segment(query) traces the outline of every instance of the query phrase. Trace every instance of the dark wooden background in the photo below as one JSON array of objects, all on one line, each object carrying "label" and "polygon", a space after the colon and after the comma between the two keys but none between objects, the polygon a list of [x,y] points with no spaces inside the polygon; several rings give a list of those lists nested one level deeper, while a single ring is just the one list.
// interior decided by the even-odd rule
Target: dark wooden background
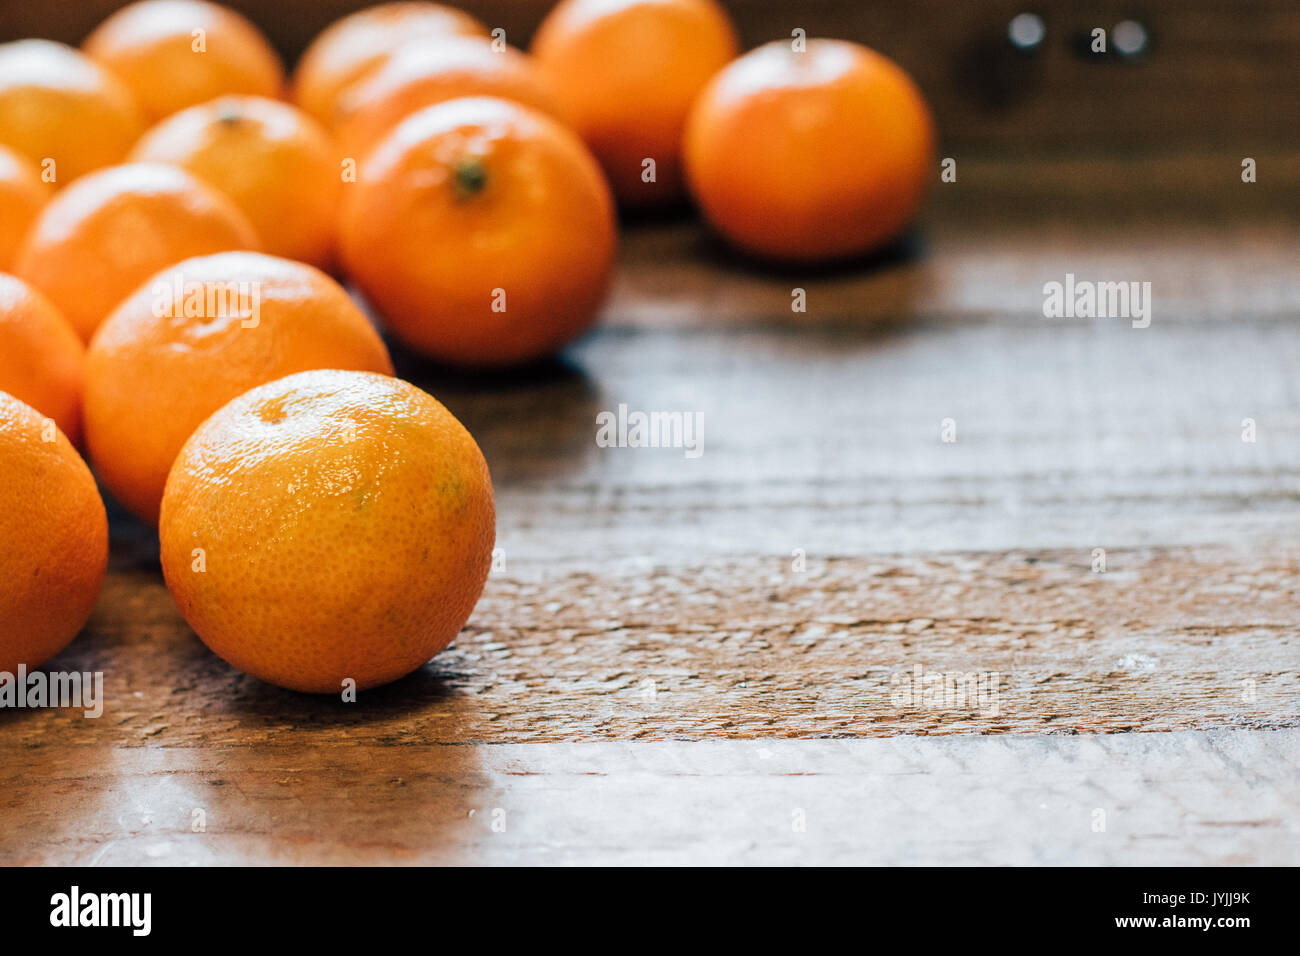
[{"label": "dark wooden background", "polygon": [[[944,142],[952,148],[985,146],[1024,151],[1101,150],[1117,147],[1164,151],[1216,147],[1233,138],[1260,145],[1300,145],[1300,72],[1296,68],[1300,26],[1293,0],[1095,0],[1040,0],[864,2],[857,0],[725,0],[747,47],[790,35],[791,29],[860,40],[896,58],[914,74],[941,117]],[[341,14],[367,5],[353,0],[234,0],[229,4],[259,23],[291,64],[312,37]],[[0,2],[0,41],[35,35],[76,43],[122,1]],[[468,0],[460,5],[493,26],[503,27],[512,43],[523,46],[550,5],[549,0]],[[1151,37],[1150,55],[1133,59],[1079,55],[1079,38],[1096,26],[1109,30],[1124,18],[1142,22]],[[1018,12],[1038,12],[1049,32],[1039,54],[1026,57],[1013,50],[1006,38],[1006,25]]]},{"label": "dark wooden background", "polygon": [[[133,863],[1295,863],[1300,857],[1300,222],[1300,14],[1294,2],[1037,3],[1050,33],[1041,57],[1018,60],[1001,37],[1018,3],[741,2],[731,3],[748,45],[804,29],[864,40],[896,56],[926,88],[959,178],[936,186],[916,230],[886,254],[834,270],[770,271],[731,255],[688,214],[627,224],[616,285],[599,329],[554,364],[512,376],[453,375],[398,353],[401,372],[442,399],[477,436],[494,474],[505,561],[457,644],[413,676],[350,705],[282,692],[236,673],[206,651],[180,619],[160,579],[154,535],[114,510],[111,575],[89,628],[51,667],[106,671],[108,701],[99,721],[61,710],[0,713],[0,862]],[[702,411],[706,454],[693,462],[672,451],[596,448],[593,416],[623,401],[635,408]],[[1137,331],[1122,319],[1044,320],[1041,286],[1066,275],[1153,283],[1153,325]],[[929,671],[998,671],[1001,713],[891,704],[890,679],[920,664]],[[80,38],[114,3],[0,4],[0,34]],[[350,3],[240,3],[289,54]],[[1131,15],[1152,31],[1150,56],[1132,63],[1081,60],[1069,37]],[[522,42],[547,4],[523,0],[467,6]],[[1240,182],[1244,156],[1258,159],[1259,182]],[[939,442],[943,418],[957,420],[958,443]],[[790,313],[794,287],[808,291],[808,313]],[[1258,442],[1240,441],[1245,417],[1257,420]],[[1108,550],[1107,573],[1091,569],[1096,547]]]}]

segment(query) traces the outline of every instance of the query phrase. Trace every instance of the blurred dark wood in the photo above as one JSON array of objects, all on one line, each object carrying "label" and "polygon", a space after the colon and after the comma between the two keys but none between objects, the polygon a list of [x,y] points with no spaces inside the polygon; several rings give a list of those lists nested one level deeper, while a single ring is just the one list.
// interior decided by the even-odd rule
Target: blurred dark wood
[{"label": "blurred dark wood", "polygon": [[[1241,158],[1267,146],[1300,145],[1300,6],[1292,0],[1148,0],[1137,6],[1123,0],[1101,0],[1083,5],[1067,0],[977,0],[917,0],[864,3],[857,0],[728,0],[746,47],[788,36],[795,27],[812,36],[839,36],[864,42],[898,59],[918,80],[933,105],[948,151],[975,148],[1046,152],[1121,149],[1157,152],[1197,149]],[[110,11],[124,5],[120,0],[57,0],[47,3],[0,1],[0,41],[37,35],[77,43]],[[266,31],[291,63],[315,34],[340,15],[367,5],[353,0],[235,0],[230,5],[247,14]],[[1109,30],[1127,17],[1142,21],[1151,36],[1150,54],[1135,60],[1076,54],[1079,38],[1095,26]],[[460,5],[506,31],[511,41],[523,46],[550,5],[550,0],[470,0]],[[1028,9],[1042,14],[1049,32],[1040,54],[1025,58],[1011,48],[1005,32],[1011,17]]]}]

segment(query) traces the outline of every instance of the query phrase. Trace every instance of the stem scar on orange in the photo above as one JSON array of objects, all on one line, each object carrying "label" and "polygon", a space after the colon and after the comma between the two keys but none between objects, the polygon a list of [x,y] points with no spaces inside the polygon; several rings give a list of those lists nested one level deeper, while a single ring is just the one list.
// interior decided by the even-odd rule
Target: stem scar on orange
[{"label": "stem scar on orange", "polygon": [[160,519],[161,562],[166,583],[185,619],[209,648],[237,669],[282,687],[305,692],[340,693],[349,679],[361,690],[396,680],[421,666],[451,642],[469,618],[488,576],[495,537],[493,493],[487,466],[474,439],[441,404],[411,384],[379,374],[328,370],[299,373],[252,389],[218,410],[185,442],[167,481]]},{"label": "stem scar on orange", "polygon": [[346,185],[341,222],[341,255],[349,272],[403,342],[432,357],[460,365],[505,366],[553,353],[591,326],[607,289],[617,244],[613,198],[595,160],[575,134],[545,115],[515,103],[489,98],[464,98],[432,106],[406,119],[361,162],[357,183]]},{"label": "stem scar on orange", "polygon": [[737,59],[711,80],[692,108],[683,151],[689,187],[709,221],[734,244],[761,257],[799,262],[833,260],[870,252],[897,237],[917,212],[934,168],[935,135],[930,113],[916,85],[896,63],[866,47],[845,41],[813,39],[799,52],[787,41],[771,42]]}]

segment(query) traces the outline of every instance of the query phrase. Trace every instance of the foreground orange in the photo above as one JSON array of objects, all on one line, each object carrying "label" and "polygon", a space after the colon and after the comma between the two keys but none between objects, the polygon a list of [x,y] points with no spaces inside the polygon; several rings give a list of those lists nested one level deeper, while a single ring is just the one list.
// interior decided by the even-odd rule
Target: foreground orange
[{"label": "foreground orange", "polygon": [[304,264],[255,253],[233,253],[189,259],[169,267],[145,283],[113,312],[92,341],[87,356],[84,409],[87,444],[103,484],[139,518],[155,524],[167,474],[185,439],[208,415],[249,388],[298,371],[331,367],[392,373],[389,355],[378,334],[342,288],[322,272]]},{"label": "foreground orange", "polygon": [[923,97],[906,73],[893,61],[858,44],[835,40],[808,40],[805,52],[795,52],[788,40],[769,43],[736,60],[711,81],[692,108],[683,151],[691,191],[714,226],[736,245],[761,257],[799,262],[839,259],[869,252],[897,237],[917,211],[931,177],[936,176],[933,123]]},{"label": "foreground orange", "polygon": [[[530,47],[558,94],[563,112],[600,160],[620,202],[633,207],[669,202],[682,194],[679,154],[683,130],[691,103],[710,77],[739,53],[738,38],[726,12],[713,0],[564,0],[544,19]],[[647,173],[646,160],[654,160],[653,179]]]},{"label": "foreground orange", "polygon": [[53,194],[52,188],[42,180],[38,168],[23,156],[0,144],[0,208],[4,211],[0,219],[0,270],[11,269],[19,247],[32,221]]},{"label": "foreground orange", "polygon": [[137,163],[111,167],[84,177],[60,192],[38,215],[20,251],[13,271],[45,293],[86,341],[117,303],[160,268],[187,257],[229,250],[260,248],[260,242],[252,225],[231,200],[181,169],[165,165]]},{"label": "foreground orange", "polygon": [[469,14],[437,3],[421,2],[391,2],[364,9],[338,20],[317,36],[301,57],[293,78],[293,94],[296,103],[322,123],[331,124],[338,93],[373,69],[398,47],[413,40],[435,37],[488,35],[487,27]]},{"label": "foreground orange", "polygon": [[0,392],[0,671],[15,673],[19,664],[34,669],[62,650],[83,627],[97,600],[107,565],[108,541],[106,513],[90,472],[62,432],[50,427],[45,416],[4,392]]},{"label": "foreground orange", "polygon": [[329,268],[332,262],[337,207],[342,186],[339,155],[328,135],[312,118],[291,105],[261,97],[230,96],[182,111],[159,123],[138,142],[129,157],[132,161],[169,163],[185,169],[230,197],[256,228],[266,252]]},{"label": "foreground orange", "polygon": [[413,42],[402,47],[368,75],[340,93],[331,122],[340,143],[351,156],[361,156],[399,122],[424,107],[464,96],[491,96],[515,101],[557,117],[560,112],[556,96],[530,56],[509,46],[495,49],[492,41],[476,37],[455,37]]},{"label": "foreground orange", "polygon": [[129,91],[112,75],[71,47],[45,40],[24,40],[0,45],[0,143],[11,148],[39,167],[48,161],[53,182],[63,185],[92,170],[120,161],[143,129],[145,120]]},{"label": "foreground orange", "polygon": [[420,112],[400,124],[361,164],[358,181],[346,189],[341,224],[341,254],[349,273],[384,314],[388,324],[404,342],[432,357],[464,365],[508,365],[550,354],[592,325],[610,279],[616,244],[613,199],[596,163],[576,135],[547,116],[514,103],[488,98],[453,99]]},{"label": "foreground orange", "polygon": [[85,39],[82,50],[125,83],[153,121],[224,94],[281,96],[285,83],[283,66],[269,42],[249,20],[229,8],[200,0],[141,0],[113,13]]},{"label": "foreground orange", "polygon": [[84,364],[84,346],[74,330],[45,296],[15,277],[0,272],[0,389],[53,419],[59,428],[74,444],[81,440],[81,408]]},{"label": "foreground orange", "polygon": [[186,443],[168,479],[160,523],[161,558],[165,581],[184,617],[208,647],[236,668],[279,686],[306,692],[341,693],[350,678],[359,690],[393,681],[421,666],[454,639],[476,604],[489,571],[495,534],[493,492],[486,464],[473,438],[440,403],[410,384],[383,375],[318,370],[288,377],[244,393],[208,419]]}]

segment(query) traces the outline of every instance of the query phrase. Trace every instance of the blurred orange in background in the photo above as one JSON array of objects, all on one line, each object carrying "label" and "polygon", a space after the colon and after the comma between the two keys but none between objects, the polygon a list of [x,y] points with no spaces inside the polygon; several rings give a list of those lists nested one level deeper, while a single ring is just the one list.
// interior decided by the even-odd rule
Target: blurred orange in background
[{"label": "blurred orange in background", "polygon": [[418,39],[457,36],[487,36],[488,28],[470,14],[442,4],[421,2],[391,2],[363,9],[337,20],[315,37],[298,62],[293,79],[293,95],[297,104],[327,126],[333,121],[338,96],[346,87],[365,76],[401,45]]},{"label": "blurred orange in background", "polygon": [[224,94],[246,94],[278,97],[284,94],[285,80],[283,64],[267,39],[250,21],[230,8],[201,0],[142,0],[118,10],[99,25],[83,42],[83,51],[120,79],[130,90],[152,121]]},{"label": "blurred orange in background", "polygon": [[187,256],[261,247],[256,231],[231,200],[182,169],[162,164],[133,163],[107,168],[82,178],[60,192],[38,215],[21,247],[14,271],[48,296],[86,341],[115,305],[158,270]]},{"label": "blurred orange in background", "polygon": [[145,133],[128,158],[133,161],[169,163],[184,168],[228,196],[252,222],[266,252],[303,261],[328,270],[333,262],[335,223],[342,184],[339,154],[332,140],[314,119],[292,105],[260,97],[227,96],[176,113]]},{"label": "blurred orange in background", "polygon": [[25,157],[0,144],[0,207],[3,211],[0,221],[0,270],[11,269],[19,247],[30,225],[40,210],[53,195],[53,188],[41,178],[38,168]]},{"label": "blurred orange in background", "polygon": [[361,156],[400,121],[424,107],[455,98],[469,96],[492,96],[512,100],[557,117],[561,113],[558,98],[529,55],[510,47],[495,48],[493,41],[475,37],[435,39],[406,44],[365,77],[346,89],[338,96],[333,123],[340,142],[349,155]]},{"label": "blurred orange in background", "polygon": [[896,237],[916,214],[929,181],[936,175],[934,126],[927,105],[910,77],[895,62],[861,45],[839,40],[811,39],[802,51],[787,40],[771,42],[737,59],[711,80],[692,108],[685,141],[685,168],[692,192],[709,221],[729,240],[751,253],[773,259],[808,262],[845,258],[874,250]]},{"label": "blurred orange in background", "polygon": [[52,418],[72,443],[77,444],[81,441],[81,408],[84,366],[84,346],[74,330],[46,297],[16,277],[0,273],[0,389]]},{"label": "blurred orange in background", "polygon": [[[657,205],[680,197],[682,190],[679,157],[683,129],[690,105],[709,78],[740,52],[737,36],[726,12],[713,0],[562,0],[542,22],[530,47],[559,96],[564,113],[600,161],[620,202],[632,206]],[[654,160],[653,179],[647,180],[646,160]]]},{"label": "blurred orange in background", "polygon": [[23,40],[0,45],[0,141],[38,167],[51,160],[53,180],[61,186],[92,170],[121,160],[144,127],[144,119],[131,93],[115,77],[71,47],[45,40]]}]

